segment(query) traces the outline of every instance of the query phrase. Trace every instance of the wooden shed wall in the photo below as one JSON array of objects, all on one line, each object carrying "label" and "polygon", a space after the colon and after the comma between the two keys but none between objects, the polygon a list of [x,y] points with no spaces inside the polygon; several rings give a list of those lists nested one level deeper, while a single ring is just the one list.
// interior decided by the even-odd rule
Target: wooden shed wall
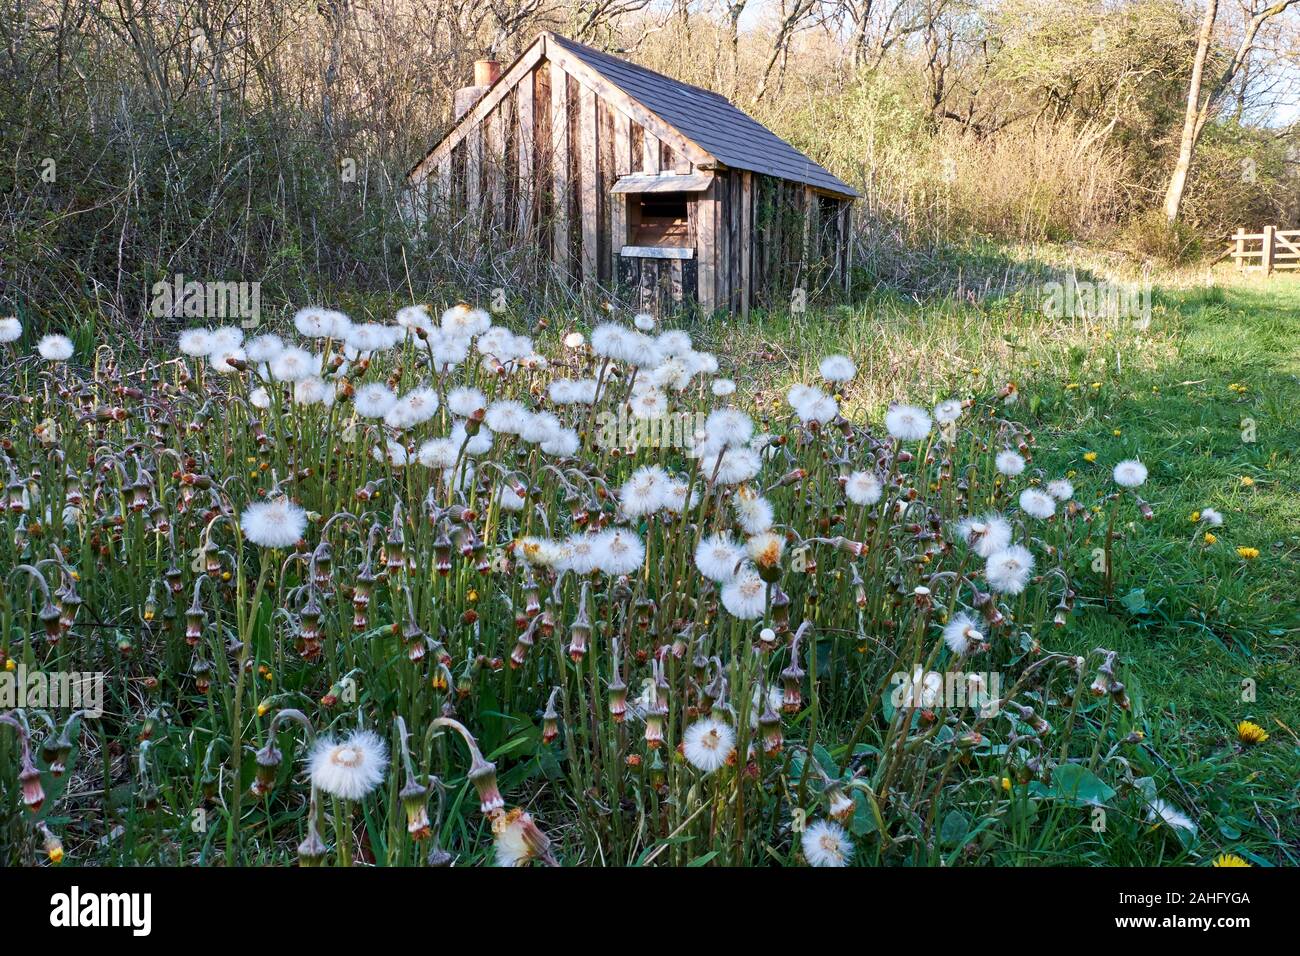
[{"label": "wooden shed wall", "polygon": [[[576,76],[556,60],[539,55],[522,57],[470,112],[479,118],[467,125],[449,150],[434,153],[418,173],[430,189],[425,197],[434,209],[462,219],[493,242],[534,244],[565,276],[611,287],[631,274],[619,257],[626,233],[626,202],[610,190],[619,177],[638,171],[690,173],[700,171],[687,153],[697,149],[598,76]],[[817,283],[828,268],[841,286],[847,277],[846,239],[848,203],[797,183],[739,170],[713,170],[714,184],[690,206],[696,264],[669,279],[651,281],[637,268],[638,284],[681,286],[694,279],[693,298],[705,312],[721,309],[745,313],[751,304],[776,305],[801,284]],[[835,226],[828,235],[824,221],[827,204],[834,208]]]}]

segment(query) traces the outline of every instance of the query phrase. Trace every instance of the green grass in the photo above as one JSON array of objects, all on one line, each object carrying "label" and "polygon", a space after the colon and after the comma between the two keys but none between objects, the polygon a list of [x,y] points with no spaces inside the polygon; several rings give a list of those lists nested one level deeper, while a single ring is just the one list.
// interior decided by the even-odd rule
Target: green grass
[{"label": "green grass", "polygon": [[[1132,814],[1110,814],[1105,833],[1095,833],[1085,819],[1040,819],[992,849],[992,862],[1147,864],[1202,861],[1229,850],[1261,863],[1299,863],[1300,676],[1296,647],[1300,629],[1300,281],[1289,277],[1250,281],[1225,272],[1214,287],[1156,289],[1150,327],[1140,332],[1126,322],[1049,319],[1033,306],[1033,294],[1014,294],[978,303],[950,298],[918,303],[881,298],[855,310],[757,317],[724,330],[729,351],[748,357],[733,371],[739,384],[767,397],[798,377],[797,355],[807,364],[830,351],[847,351],[863,370],[845,400],[877,416],[889,401],[962,397],[1015,381],[1021,398],[1008,412],[1035,428],[1042,453],[1033,463],[1049,479],[1066,473],[1082,489],[1103,488],[1115,461],[1138,456],[1152,475],[1141,491],[1155,511],[1149,522],[1132,513],[1117,549],[1115,601],[1085,606],[1051,647],[1084,653],[1099,645],[1118,650],[1133,699],[1132,728],[1144,734],[1143,742],[1120,749],[1135,778],[1153,777],[1160,793],[1194,809],[1202,832],[1189,853]],[[1272,737],[1263,746],[1242,750],[1234,726],[1247,718],[1263,726]],[[1210,506],[1226,518],[1212,545],[1190,515]],[[1238,546],[1259,549],[1255,561],[1237,555]]]}]

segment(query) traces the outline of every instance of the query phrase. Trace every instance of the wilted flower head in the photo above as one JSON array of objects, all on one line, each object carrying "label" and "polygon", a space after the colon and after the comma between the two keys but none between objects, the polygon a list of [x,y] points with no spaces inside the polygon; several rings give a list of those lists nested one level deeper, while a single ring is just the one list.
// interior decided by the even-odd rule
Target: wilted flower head
[{"label": "wilted flower head", "polygon": [[357,730],[341,741],[329,737],[319,738],[309,754],[308,763],[312,782],[320,791],[345,800],[361,800],[378,787],[383,780],[388,763],[387,745],[377,734],[368,730]]},{"label": "wilted flower head", "polygon": [[492,827],[497,865],[503,867],[523,866],[535,859],[552,866],[557,865],[550,851],[550,841],[535,824],[531,816],[519,807],[504,813],[498,812],[492,820]]}]

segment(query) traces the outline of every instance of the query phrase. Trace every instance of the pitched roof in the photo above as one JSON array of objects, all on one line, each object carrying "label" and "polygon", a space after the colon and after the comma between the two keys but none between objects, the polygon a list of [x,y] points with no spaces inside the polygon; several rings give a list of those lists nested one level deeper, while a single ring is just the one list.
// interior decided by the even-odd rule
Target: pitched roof
[{"label": "pitched roof", "polygon": [[719,94],[678,81],[555,34],[548,34],[548,39],[576,57],[726,166],[799,182],[843,196],[857,197],[856,191],[756,121]]}]

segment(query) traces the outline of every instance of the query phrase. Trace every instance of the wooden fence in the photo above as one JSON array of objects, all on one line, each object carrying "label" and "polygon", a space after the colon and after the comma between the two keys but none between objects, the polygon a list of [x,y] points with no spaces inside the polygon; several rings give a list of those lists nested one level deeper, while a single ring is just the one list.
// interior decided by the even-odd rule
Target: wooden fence
[{"label": "wooden fence", "polygon": [[1266,275],[1279,271],[1288,271],[1300,269],[1300,230],[1279,230],[1273,226],[1265,226],[1260,233],[1249,233],[1240,228],[1231,238],[1232,244],[1226,254],[1236,261],[1238,269],[1250,271],[1261,271]]}]

